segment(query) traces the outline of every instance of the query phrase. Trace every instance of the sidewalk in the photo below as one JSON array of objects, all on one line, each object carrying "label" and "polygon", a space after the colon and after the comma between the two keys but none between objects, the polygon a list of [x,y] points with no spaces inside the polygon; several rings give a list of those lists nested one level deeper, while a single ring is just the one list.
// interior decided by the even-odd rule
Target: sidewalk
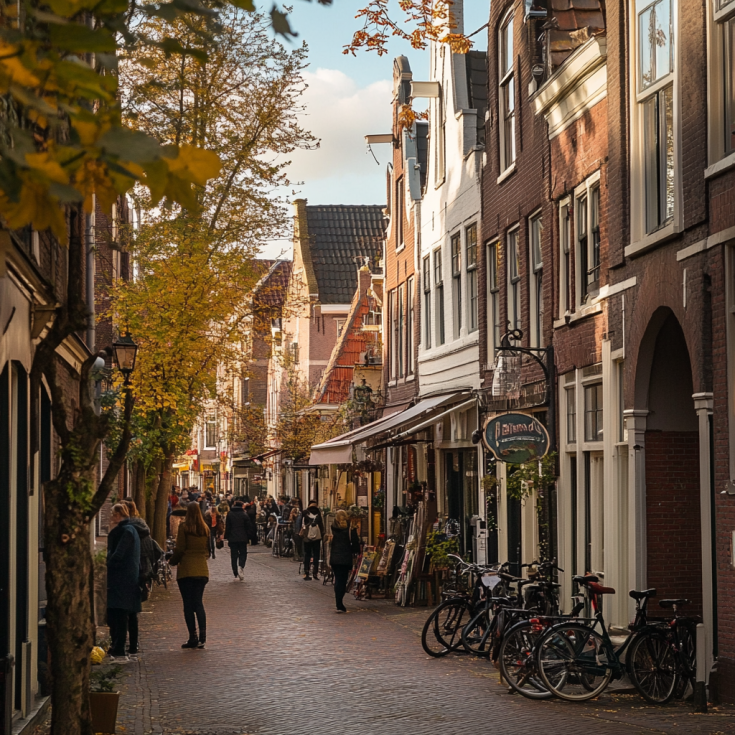
[{"label": "sidewalk", "polygon": [[186,634],[178,590],[156,590],[141,617],[141,663],[131,665],[123,686],[118,732],[127,735],[331,735],[461,735],[490,732],[501,735],[543,731],[544,735],[656,733],[735,733],[735,708],[713,709],[709,715],[693,715],[689,704],[676,703],[663,708],[651,707],[636,695],[606,693],[594,703],[574,704],[555,701],[533,702],[509,695],[489,662],[460,655],[434,660],[423,653],[419,637],[428,609],[397,608],[389,599],[359,602],[347,596],[348,616],[335,616],[332,586],[300,579],[295,561],[273,558],[267,548],[255,547],[250,553],[244,582],[233,581],[228,555],[221,552],[210,565],[211,578],[204,597],[208,618],[208,640],[206,650],[181,650]]}]

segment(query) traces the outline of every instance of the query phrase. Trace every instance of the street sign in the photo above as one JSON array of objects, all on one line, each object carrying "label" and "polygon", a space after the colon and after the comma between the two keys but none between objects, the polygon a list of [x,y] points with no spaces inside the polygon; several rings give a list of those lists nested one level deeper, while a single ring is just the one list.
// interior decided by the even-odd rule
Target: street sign
[{"label": "street sign", "polygon": [[483,440],[487,449],[491,451],[497,460],[510,464],[522,464],[529,461],[540,459],[546,455],[549,449],[550,442],[548,433],[545,427],[531,415],[520,413],[508,413],[490,418],[486,421],[483,433]]}]

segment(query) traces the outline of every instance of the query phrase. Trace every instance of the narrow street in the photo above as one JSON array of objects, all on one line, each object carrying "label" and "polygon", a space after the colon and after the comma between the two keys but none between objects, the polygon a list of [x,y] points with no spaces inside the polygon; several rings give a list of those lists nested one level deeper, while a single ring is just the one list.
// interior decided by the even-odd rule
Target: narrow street
[{"label": "narrow street", "polygon": [[332,586],[300,579],[295,561],[273,558],[269,549],[259,546],[249,552],[245,582],[233,581],[226,547],[210,565],[211,578],[204,597],[208,618],[208,641],[206,650],[181,650],[186,634],[178,589],[156,590],[141,616],[141,662],[130,664],[123,687],[117,732],[132,735],[152,733],[200,735],[417,735],[486,732],[511,735],[541,731],[546,735],[581,733],[735,733],[735,721],[730,710],[713,710],[707,715],[692,715],[690,705],[678,703],[662,708],[648,707],[637,695],[607,694],[596,702],[580,705],[557,702],[532,702],[509,696],[488,662],[457,655],[438,660],[425,656],[418,637],[428,609],[397,608],[391,601],[356,602],[350,594],[346,601],[351,614],[340,617],[333,612]]}]

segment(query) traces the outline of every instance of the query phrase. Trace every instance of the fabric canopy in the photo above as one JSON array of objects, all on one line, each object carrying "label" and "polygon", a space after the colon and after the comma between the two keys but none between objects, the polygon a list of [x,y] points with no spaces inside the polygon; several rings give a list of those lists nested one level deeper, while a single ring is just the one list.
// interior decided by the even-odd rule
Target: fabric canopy
[{"label": "fabric canopy", "polygon": [[459,398],[468,394],[455,393],[447,395],[430,397],[409,408],[381,419],[368,425],[344,434],[321,444],[312,446],[309,465],[340,464],[348,464],[352,462],[352,451],[353,447],[366,441],[371,437],[405,425],[412,421],[423,418],[427,412],[454,402]]}]

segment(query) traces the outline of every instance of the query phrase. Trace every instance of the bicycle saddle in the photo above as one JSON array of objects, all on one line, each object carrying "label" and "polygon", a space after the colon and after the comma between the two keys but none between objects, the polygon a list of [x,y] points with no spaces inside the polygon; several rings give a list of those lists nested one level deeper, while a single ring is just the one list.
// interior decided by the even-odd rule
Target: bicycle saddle
[{"label": "bicycle saddle", "polygon": [[590,590],[596,594],[602,594],[600,595],[609,594],[616,594],[616,590],[614,588],[608,587],[603,586],[596,582],[589,582],[588,586]]},{"label": "bicycle saddle", "polygon": [[664,599],[659,601],[660,607],[667,609],[672,608],[676,605],[678,607],[686,604],[690,604],[692,601],[685,599]]},{"label": "bicycle saddle", "polygon": [[650,589],[642,591],[631,590],[629,593],[629,596],[636,601],[653,596],[656,596],[656,588],[650,588]]},{"label": "bicycle saddle", "polygon": [[521,578],[512,575],[504,572],[499,572],[497,576],[498,576],[503,580],[509,582],[515,582],[522,581]]},{"label": "bicycle saddle", "polygon": [[599,578],[594,575],[587,575],[583,576],[579,575],[573,576],[573,582],[581,584],[586,584],[594,582],[595,583],[599,582]]}]

